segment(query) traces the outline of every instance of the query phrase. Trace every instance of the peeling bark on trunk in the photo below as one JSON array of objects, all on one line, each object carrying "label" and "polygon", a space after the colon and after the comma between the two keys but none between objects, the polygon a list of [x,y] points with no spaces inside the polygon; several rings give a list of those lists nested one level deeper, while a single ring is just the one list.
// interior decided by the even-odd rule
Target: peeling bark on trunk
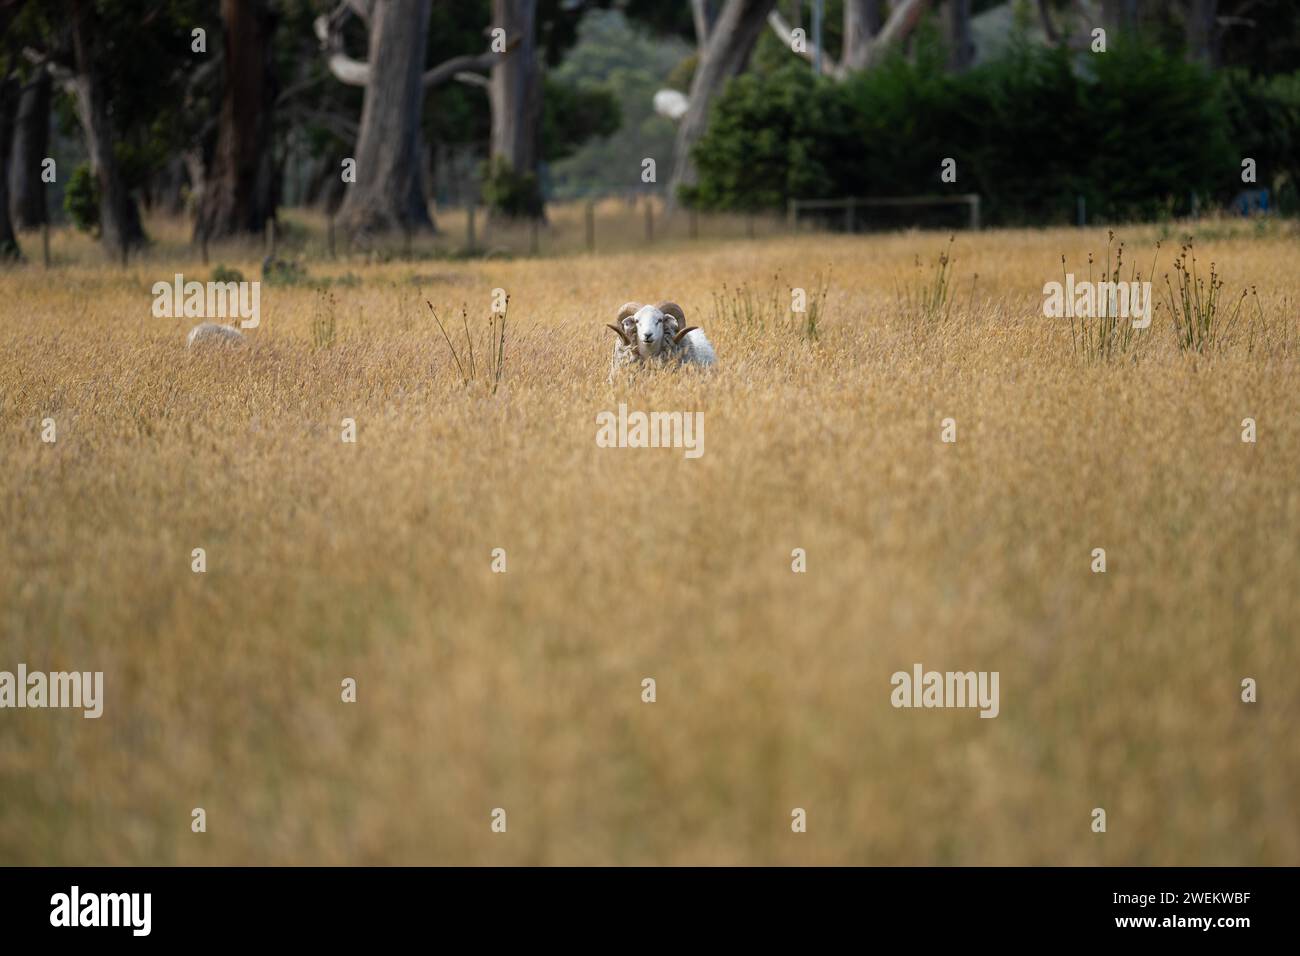
[{"label": "peeling bark on trunk", "polygon": [[114,152],[112,128],[107,99],[100,73],[102,58],[97,53],[95,38],[103,34],[94,22],[94,11],[82,0],[72,0],[72,30],[76,69],[72,82],[77,111],[84,133],[92,172],[98,182],[101,240],[106,251],[116,258],[124,258],[131,248],[142,245],[144,240],[138,209],[121,176]]},{"label": "peeling bark on trunk", "polygon": [[421,184],[421,116],[424,93],[423,72],[431,0],[377,0],[371,17],[368,62],[370,66],[356,151],[356,183],[350,183],[339,215],[340,227],[354,239],[368,233],[434,229]]},{"label": "peeling bark on trunk", "polygon": [[22,88],[14,124],[8,181],[8,206],[13,223],[19,229],[37,228],[48,221],[46,187],[41,178],[41,164],[48,154],[52,91],[52,77],[43,69]]},{"label": "peeling bark on trunk", "polygon": [[679,126],[673,174],[670,183],[668,200],[670,210],[676,204],[680,187],[694,184],[697,178],[691,151],[706,129],[710,108],[727,81],[743,69],[759,36],[766,28],[767,17],[774,7],[776,0],[728,0],[719,13],[708,44],[701,52],[689,96],[689,107]]},{"label": "peeling bark on trunk", "polygon": [[542,105],[542,73],[536,47],[536,0],[494,0],[492,28],[503,28],[507,37],[518,37],[520,43],[507,55],[501,55],[492,68],[489,90],[491,106],[491,158],[494,163],[503,162],[517,175],[538,175]]},{"label": "peeling bark on trunk", "polygon": [[271,116],[276,93],[271,46],[274,22],[266,0],[222,0],[221,9],[224,26],[224,91],[218,136],[212,166],[205,177],[204,190],[195,224],[195,238],[219,238],[244,233],[260,233],[275,214],[276,191],[271,143]]}]

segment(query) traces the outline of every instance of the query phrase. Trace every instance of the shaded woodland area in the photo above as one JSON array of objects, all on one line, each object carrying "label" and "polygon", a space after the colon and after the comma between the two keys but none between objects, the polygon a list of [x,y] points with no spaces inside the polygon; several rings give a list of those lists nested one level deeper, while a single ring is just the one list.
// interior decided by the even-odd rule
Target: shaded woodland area
[{"label": "shaded woodland area", "polygon": [[[1173,94],[1234,116],[1234,125],[1198,138],[1256,138],[1250,149],[1267,152],[1273,188],[1292,192],[1300,122],[1300,30],[1290,4],[1276,0],[1046,0],[1000,3],[969,0],[248,0],[0,0],[0,246],[8,257],[21,255],[20,234],[58,216],[98,235],[109,256],[120,257],[147,241],[141,209],[191,216],[195,242],[261,233],[282,204],[324,207],[352,243],[387,233],[436,232],[438,202],[483,201],[495,218],[544,220],[559,177],[566,195],[648,189],[710,209],[777,208],[789,198],[917,189],[900,167],[934,165],[906,117],[917,102],[957,115],[932,122],[960,153],[962,119],[995,142],[1013,134],[986,123],[984,106],[963,101],[968,87],[932,84],[1002,64],[1003,74],[1025,75],[1024,49],[1055,54],[1067,73],[1083,74],[1098,25],[1121,43],[1193,65]],[[985,145],[982,188],[1044,172],[991,160]],[[1066,196],[1085,189],[1049,163],[1047,191]],[[669,119],[650,106],[661,89],[677,93],[679,108]],[[894,125],[871,124],[884,102],[902,114]],[[651,182],[640,175],[642,156],[656,159],[660,172]],[[1197,76],[1224,75],[1209,101]],[[885,94],[862,78],[887,76]],[[1033,96],[1032,83],[1010,94]]]}]

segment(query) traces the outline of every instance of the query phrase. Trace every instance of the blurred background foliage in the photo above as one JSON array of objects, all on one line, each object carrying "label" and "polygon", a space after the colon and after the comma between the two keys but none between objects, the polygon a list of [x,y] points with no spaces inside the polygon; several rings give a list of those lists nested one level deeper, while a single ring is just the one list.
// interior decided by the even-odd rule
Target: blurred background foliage
[{"label": "blurred background foliage", "polygon": [[[1191,50],[1192,1],[974,0],[965,8],[973,53],[969,64],[953,65],[954,2],[932,0],[915,28],[869,68],[833,77],[813,75],[811,64],[765,25],[739,71],[711,102],[706,130],[690,150],[699,176],[678,195],[704,209],[740,212],[782,209],[790,198],[980,193],[987,224],[1071,222],[1081,199],[1091,218],[1147,218],[1187,213],[1207,204],[1231,202],[1241,189],[1268,188],[1272,208],[1294,213],[1300,206],[1300,22],[1294,0],[1214,0],[1211,41],[1201,53]],[[655,112],[655,93],[669,88],[689,95],[701,48],[689,0],[532,0],[542,95],[535,164],[525,170],[489,161],[493,122],[486,79],[429,86],[419,114],[423,190],[435,207],[484,201],[508,214],[543,217],[546,200],[668,191],[679,147],[677,121]],[[223,95],[223,13],[217,0],[157,0],[143,7],[128,0],[84,0],[97,25],[95,58],[110,105],[112,151],[133,204],[170,213],[193,212],[196,185],[213,173]],[[272,100],[269,145],[277,205],[337,208],[344,194],[339,163],[356,152],[364,91],[332,77],[313,24],[338,8],[337,0],[245,0],[271,11]],[[0,0],[0,69],[10,106],[48,64],[73,61],[68,0]],[[47,153],[61,170],[47,193],[53,218],[95,231],[101,204],[70,85],[61,77],[53,85]],[[430,5],[426,65],[482,51],[495,14],[493,0],[438,0]],[[1107,17],[1123,7],[1133,19],[1111,33],[1105,54],[1090,52],[1079,9]],[[843,61],[845,0],[824,0],[823,36],[827,61]],[[810,32],[812,0],[776,0],[775,10],[790,24]],[[367,25],[355,16],[341,27],[345,49],[355,57],[367,51]],[[1242,184],[1239,167],[1246,156],[1257,164],[1258,183]],[[940,162],[955,159],[957,182],[940,181]],[[206,31],[206,51],[191,49],[194,29]],[[641,180],[645,159],[656,161],[654,181]],[[906,0],[880,0],[886,17]],[[709,0],[715,13],[734,0]]]},{"label": "blurred background foliage", "polygon": [[[734,80],[716,106],[711,124],[695,150],[701,180],[685,195],[705,209],[780,209],[790,198],[869,197],[976,192],[984,198],[985,222],[1008,224],[1071,221],[1081,195],[1091,215],[1113,218],[1148,218],[1187,213],[1198,203],[1230,201],[1241,187],[1241,160],[1255,159],[1260,187],[1271,187],[1276,205],[1295,212],[1300,171],[1300,73],[1260,76],[1241,68],[1213,70],[1147,43],[1120,43],[1093,59],[1062,48],[1016,43],[998,58],[959,74],[944,71],[946,51],[932,34],[908,57],[896,54],[879,67],[838,81],[814,76],[802,64],[788,62],[769,71],[752,71]],[[939,170],[945,157],[956,160],[956,183],[942,183]]]}]

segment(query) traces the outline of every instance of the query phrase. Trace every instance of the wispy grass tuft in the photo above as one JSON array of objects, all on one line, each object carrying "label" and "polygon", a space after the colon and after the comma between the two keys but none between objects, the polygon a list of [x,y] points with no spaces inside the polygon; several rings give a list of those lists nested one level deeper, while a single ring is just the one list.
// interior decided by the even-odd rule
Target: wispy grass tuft
[{"label": "wispy grass tuft", "polygon": [[825,312],[825,302],[830,283],[829,269],[824,273],[820,272],[815,275],[815,284],[807,292],[806,309],[803,320],[800,324],[802,334],[808,341],[816,341],[819,337],[820,324]]},{"label": "wispy grass tuft", "polygon": [[[1073,353],[1088,361],[1105,362],[1120,357],[1136,358],[1139,345],[1143,340],[1134,327],[1132,315],[1122,315],[1118,300],[1113,298],[1103,303],[1098,296],[1093,312],[1105,312],[1105,315],[1075,316],[1073,309],[1069,309]],[[1109,230],[1104,268],[1097,280],[1093,275],[1094,259],[1092,252],[1088,256],[1088,283],[1121,283],[1125,243],[1121,240],[1116,247],[1114,230]],[[1127,282],[1130,289],[1144,280],[1133,262]],[[1061,256],[1063,289],[1067,287],[1066,270],[1066,256]],[[1161,245],[1156,242],[1151,268],[1153,273]],[[1154,309],[1154,303],[1148,301],[1148,307]]]},{"label": "wispy grass tuft", "polygon": [[951,235],[947,246],[939,255],[928,275],[918,255],[915,259],[915,274],[911,282],[901,288],[896,285],[896,298],[899,310],[915,332],[925,333],[948,322],[953,304],[952,247],[956,238]]},{"label": "wispy grass tuft", "polygon": [[[496,393],[503,377],[506,354],[507,324],[509,297],[506,297],[506,309],[499,313],[490,311],[486,331],[486,346],[483,342],[481,332],[479,354],[486,357],[482,369],[484,383],[490,383],[492,394]],[[427,305],[443,336],[463,384],[467,386],[479,380],[480,364],[475,355],[474,338],[468,320],[467,307],[462,307],[462,326],[464,333],[463,350],[458,350],[432,303],[426,300]]]},{"label": "wispy grass tuft", "polygon": [[317,296],[317,307],[312,319],[312,336],[313,344],[316,349],[327,349],[332,348],[336,340],[336,301],[334,295],[324,290],[319,290]]},{"label": "wispy grass tuft", "polygon": [[734,326],[743,332],[762,332],[771,329],[778,315],[789,315],[789,306],[782,303],[782,290],[779,274],[775,274],[768,290],[762,291],[746,282],[734,288],[723,282],[720,291],[713,292],[714,321],[720,324]]},{"label": "wispy grass tuft", "polygon": [[825,313],[825,304],[830,284],[829,269],[815,273],[812,286],[805,288],[805,308],[803,312],[794,312],[794,288],[784,282],[779,272],[774,274],[770,285],[766,289],[745,283],[733,288],[723,283],[720,291],[713,292],[713,323],[737,328],[744,333],[766,333],[772,331],[793,331],[809,341],[817,340]]},{"label": "wispy grass tuft", "polygon": [[1228,344],[1232,339],[1248,290],[1243,289],[1230,312],[1220,299],[1224,283],[1214,262],[1210,263],[1208,280],[1199,276],[1193,242],[1190,237],[1181,248],[1179,256],[1174,260],[1174,282],[1166,272],[1165,279],[1174,332],[1180,350],[1205,353]]}]

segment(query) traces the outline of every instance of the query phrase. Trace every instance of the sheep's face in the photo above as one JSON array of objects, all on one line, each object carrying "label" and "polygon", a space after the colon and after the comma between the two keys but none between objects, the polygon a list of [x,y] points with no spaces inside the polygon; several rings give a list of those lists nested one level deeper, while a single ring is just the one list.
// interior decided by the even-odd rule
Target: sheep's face
[{"label": "sheep's face", "polygon": [[666,343],[674,333],[676,328],[676,320],[671,316],[666,315],[654,306],[647,305],[641,308],[633,317],[635,339],[633,343],[643,359],[658,355],[665,347]]}]

